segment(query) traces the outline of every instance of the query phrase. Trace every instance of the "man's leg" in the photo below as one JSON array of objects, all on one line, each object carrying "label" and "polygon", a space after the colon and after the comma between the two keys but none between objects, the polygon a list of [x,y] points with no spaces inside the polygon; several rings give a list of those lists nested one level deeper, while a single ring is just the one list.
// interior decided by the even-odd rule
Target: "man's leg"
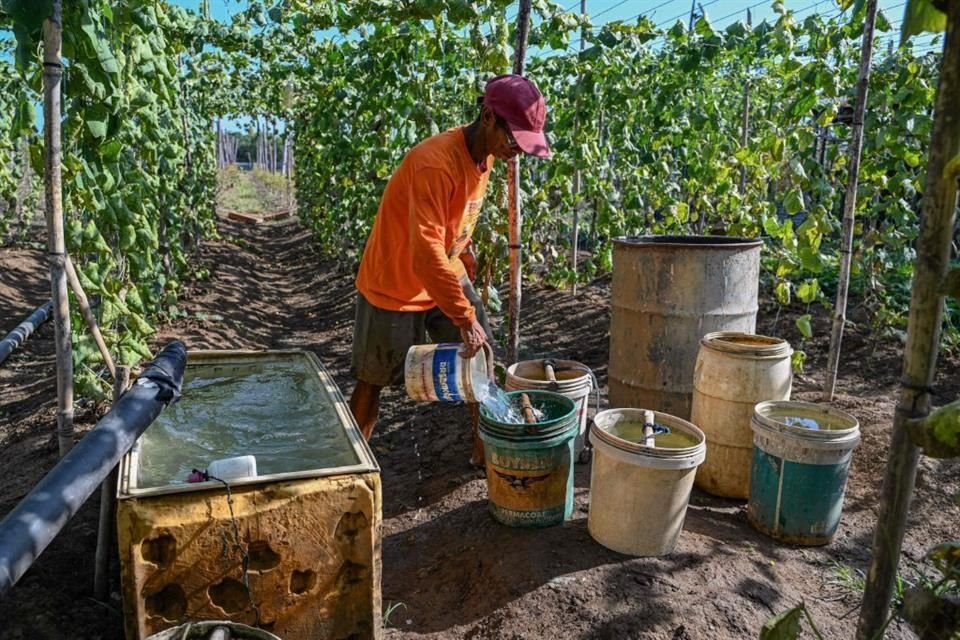
[{"label": "man's leg", "polygon": [[379,415],[379,400],[382,387],[358,380],[349,402],[350,409],[365,439],[370,440]]},{"label": "man's leg", "polygon": [[365,439],[370,439],[377,423],[381,390],[387,385],[403,383],[403,370],[406,353],[410,346],[424,342],[424,312],[399,312],[380,309],[367,302],[362,295],[358,295],[351,368],[351,374],[357,383],[349,402],[350,409]]}]

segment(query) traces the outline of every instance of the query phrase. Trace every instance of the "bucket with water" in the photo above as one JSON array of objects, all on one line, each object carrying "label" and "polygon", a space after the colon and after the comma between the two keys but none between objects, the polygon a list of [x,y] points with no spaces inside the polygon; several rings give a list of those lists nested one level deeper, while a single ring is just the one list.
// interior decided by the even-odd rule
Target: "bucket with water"
[{"label": "bucket with water", "polygon": [[[596,541],[608,548],[621,553],[638,556],[658,556],[672,552],[681,531],[697,468],[704,460],[706,449],[704,434],[690,422],[671,415],[639,409],[624,408],[602,411],[596,415],[589,437],[594,448],[590,487],[591,498],[588,519],[588,531]],[[653,414],[648,436],[645,432],[645,414]]]},{"label": "bucket with water", "polygon": [[821,545],[829,543],[836,531],[841,517],[848,471],[853,451],[860,442],[859,423],[853,416],[831,407],[802,402],[768,401],[756,405],[752,422],[754,441],[747,520],[758,530],[780,541],[802,545]]},{"label": "bucket with water", "polygon": [[574,400],[560,394],[546,391],[515,391],[506,394],[511,404],[526,392],[532,407],[542,415],[536,423],[510,423],[493,414],[487,406],[481,405],[479,434],[485,445],[485,462],[490,512],[497,521],[513,527],[542,527],[560,524],[572,516],[573,502],[574,440],[578,430],[578,422]]},{"label": "bucket with water", "polygon": [[518,362],[507,368],[505,388],[509,391],[526,390],[544,390],[559,393],[573,400],[575,404],[578,418],[578,431],[574,444],[576,456],[580,457],[584,449],[588,416],[588,408],[591,391],[595,391],[597,408],[599,409],[599,390],[595,377],[589,367],[575,361],[548,358]]},{"label": "bucket with water", "polygon": [[480,402],[486,395],[489,383],[494,379],[491,347],[487,344],[483,344],[483,350],[470,358],[461,357],[460,352],[465,346],[461,343],[438,343],[412,346],[407,353],[405,361],[405,386],[409,397],[415,401]]}]

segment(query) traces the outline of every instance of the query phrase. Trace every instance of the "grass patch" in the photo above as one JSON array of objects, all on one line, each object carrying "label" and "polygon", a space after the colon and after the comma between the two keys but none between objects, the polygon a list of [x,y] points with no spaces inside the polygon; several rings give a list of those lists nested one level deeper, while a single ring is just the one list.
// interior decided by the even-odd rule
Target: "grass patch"
[{"label": "grass patch", "polygon": [[257,214],[276,211],[287,208],[286,193],[286,180],[282,175],[274,174],[258,169],[243,171],[234,165],[221,171],[218,177],[220,194],[219,201],[222,209],[251,214]]}]

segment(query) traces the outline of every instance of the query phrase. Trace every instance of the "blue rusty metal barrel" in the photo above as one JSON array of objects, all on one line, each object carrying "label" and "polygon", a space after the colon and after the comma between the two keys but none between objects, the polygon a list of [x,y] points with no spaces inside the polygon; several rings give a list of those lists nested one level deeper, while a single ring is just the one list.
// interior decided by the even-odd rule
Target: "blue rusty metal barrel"
[{"label": "blue rusty metal barrel", "polygon": [[761,240],[735,237],[705,236],[639,236],[614,239],[609,369],[609,399],[611,407],[645,407],[689,420],[691,412],[694,370],[701,338],[708,333],[719,331],[754,332],[756,323]]}]

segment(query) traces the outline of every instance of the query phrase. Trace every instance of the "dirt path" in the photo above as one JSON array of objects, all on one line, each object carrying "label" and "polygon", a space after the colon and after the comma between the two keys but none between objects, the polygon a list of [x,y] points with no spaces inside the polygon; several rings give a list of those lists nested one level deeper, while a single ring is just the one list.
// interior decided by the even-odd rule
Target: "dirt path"
[{"label": "dirt path", "polygon": [[[381,424],[371,443],[383,470],[383,603],[396,606],[389,619],[388,638],[552,639],[636,638],[679,639],[754,638],[770,615],[805,600],[826,637],[851,637],[859,599],[854,582],[842,576],[866,569],[899,369],[897,345],[869,342],[854,332],[847,340],[838,404],[860,417],[865,439],[854,457],[841,531],[830,547],[806,549],[778,545],[748,527],[744,503],[694,493],[678,548],[668,557],[636,559],[610,552],[593,541],[586,530],[590,466],[577,467],[575,517],[563,526],[539,531],[511,529],[496,524],[487,514],[485,481],[468,463],[470,448],[465,412],[457,407],[413,404],[397,389],[386,394]],[[162,329],[154,345],[179,337],[191,348],[302,348],[316,352],[346,395],[353,389],[348,374],[354,302],[353,277],[311,253],[308,234],[290,221],[258,227],[222,222],[223,239],[205,245],[202,260],[212,278],[191,287],[181,306],[189,315]],[[97,504],[93,498],[0,606],[0,638],[121,638],[119,602],[105,608],[89,599]],[[49,420],[54,395],[49,326],[0,369],[0,513],[5,513],[57,457]],[[552,355],[580,360],[595,370],[605,393],[609,313],[609,281],[602,280],[582,288],[579,298],[538,286],[525,290],[523,326],[525,356]],[[910,577],[927,547],[956,535],[959,510],[949,498],[960,491],[960,463],[922,460],[905,548],[904,575]],[[0,296],[18,294],[13,305],[2,305],[0,332],[14,325],[46,296],[42,255],[26,250],[0,250]],[[791,318],[763,308],[757,331],[778,334],[796,343],[800,340]],[[954,360],[941,363],[937,403],[955,398],[960,390],[960,368]],[[795,384],[797,398],[814,400],[817,378],[800,376]],[[810,371],[817,371],[824,359],[822,338],[807,345]],[[913,638],[895,623],[887,637]],[[825,318],[814,325],[818,336],[828,336]],[[13,264],[26,275],[4,277]]]}]

